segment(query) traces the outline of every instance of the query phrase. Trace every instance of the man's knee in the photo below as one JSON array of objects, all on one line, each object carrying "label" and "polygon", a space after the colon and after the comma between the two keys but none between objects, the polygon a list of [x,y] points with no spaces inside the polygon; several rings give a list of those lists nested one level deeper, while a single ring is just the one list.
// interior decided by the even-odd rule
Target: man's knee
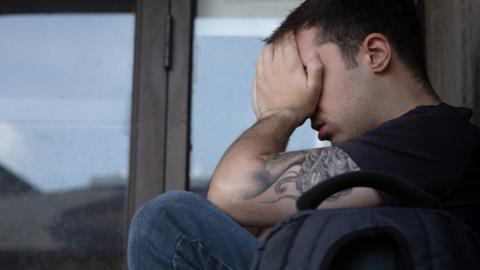
[{"label": "man's knee", "polygon": [[197,205],[206,202],[205,198],[195,194],[187,192],[170,192],[161,195],[154,199],[148,202],[138,209],[132,220],[129,233],[128,247],[129,251],[129,262],[133,265],[137,264],[136,262],[140,254],[144,256],[149,252],[156,250],[158,256],[162,256],[162,250],[168,254],[173,247],[181,230],[183,221],[188,217],[192,218],[194,209],[193,205]]},{"label": "man's knee", "polygon": [[188,192],[170,192],[161,195],[154,199],[146,203],[138,209],[131,223],[131,232],[142,231],[150,230],[153,228],[166,225],[170,219],[189,214],[186,212],[194,211],[192,206],[200,204],[204,198],[196,194]]},{"label": "man's knee", "polygon": [[[144,266],[146,261],[151,261],[166,267],[172,263],[172,259],[178,251],[179,243],[201,243],[215,258],[230,258],[231,254],[236,252],[235,258],[251,258],[258,242],[220,210],[202,196],[187,192],[170,192],[162,195],[147,203],[138,210],[132,222],[130,232],[128,253],[130,269],[151,269]],[[233,258],[229,264],[238,265]],[[191,253],[198,258],[198,250]],[[188,254],[188,249],[184,249],[182,254]],[[163,269],[161,266],[156,268]]]}]

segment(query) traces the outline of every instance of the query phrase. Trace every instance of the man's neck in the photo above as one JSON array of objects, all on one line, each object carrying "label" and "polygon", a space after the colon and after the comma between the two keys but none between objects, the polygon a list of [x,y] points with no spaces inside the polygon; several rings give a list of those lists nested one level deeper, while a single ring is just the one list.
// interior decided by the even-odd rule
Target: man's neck
[{"label": "man's neck", "polygon": [[384,96],[384,106],[382,115],[382,119],[378,119],[382,123],[395,119],[420,106],[433,106],[438,105],[442,102],[432,89],[425,86],[421,83],[415,80],[411,80],[401,85],[396,84],[396,87],[389,87],[387,91],[390,92]]}]

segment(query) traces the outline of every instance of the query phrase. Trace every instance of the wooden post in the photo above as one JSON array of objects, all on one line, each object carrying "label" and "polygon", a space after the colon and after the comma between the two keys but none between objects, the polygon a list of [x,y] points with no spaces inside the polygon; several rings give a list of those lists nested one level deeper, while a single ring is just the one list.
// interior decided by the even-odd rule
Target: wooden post
[{"label": "wooden post", "polygon": [[137,4],[136,38],[133,105],[130,170],[128,201],[129,199],[128,220],[132,217],[136,209],[149,200],[164,192],[165,159],[167,100],[168,73],[164,67],[165,51],[165,39],[166,19],[169,13],[169,1],[145,0],[139,0]]},{"label": "wooden post", "polygon": [[480,0],[423,0],[425,34],[426,42],[427,66],[433,86],[444,101],[453,105],[470,107],[474,109],[475,115],[473,121],[480,126],[480,4]]}]

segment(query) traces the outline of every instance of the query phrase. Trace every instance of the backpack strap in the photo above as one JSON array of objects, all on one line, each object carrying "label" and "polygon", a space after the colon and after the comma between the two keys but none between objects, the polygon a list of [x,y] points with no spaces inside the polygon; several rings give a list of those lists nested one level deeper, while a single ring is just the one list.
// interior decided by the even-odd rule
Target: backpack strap
[{"label": "backpack strap", "polygon": [[440,209],[441,205],[437,199],[428,193],[417,187],[405,181],[390,175],[382,173],[370,171],[358,171],[335,176],[315,186],[302,195],[297,202],[297,210],[302,210],[315,209],[325,200],[332,195],[343,190],[356,187],[365,187],[372,188],[378,191],[383,192],[398,199],[402,200],[404,206],[421,208]]}]

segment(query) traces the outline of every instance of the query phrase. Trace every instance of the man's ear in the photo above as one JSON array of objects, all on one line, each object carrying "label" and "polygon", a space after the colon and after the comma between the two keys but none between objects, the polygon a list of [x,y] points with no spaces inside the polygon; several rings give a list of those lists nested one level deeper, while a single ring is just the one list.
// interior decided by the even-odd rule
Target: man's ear
[{"label": "man's ear", "polygon": [[389,66],[391,62],[392,52],[390,44],[388,40],[384,35],[377,33],[372,33],[366,37],[362,45],[363,49],[365,53],[367,63],[373,72],[377,73],[381,73],[385,71]]}]

